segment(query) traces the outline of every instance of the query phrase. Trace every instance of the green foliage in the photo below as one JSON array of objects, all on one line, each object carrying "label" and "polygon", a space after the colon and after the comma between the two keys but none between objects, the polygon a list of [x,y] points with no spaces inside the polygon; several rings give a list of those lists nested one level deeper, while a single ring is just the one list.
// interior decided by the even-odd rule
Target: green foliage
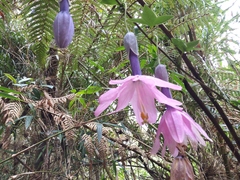
[{"label": "green foliage", "polygon": [[149,7],[145,5],[143,9],[142,18],[140,19],[132,19],[132,21],[143,24],[147,25],[151,27],[164,23],[170,19],[174,17],[170,15],[164,15],[159,17],[158,18],[155,14]]},{"label": "green foliage", "polygon": [[53,37],[53,22],[58,12],[59,7],[57,1],[50,1],[46,0],[40,1],[36,1],[25,0],[23,3],[24,10],[21,12],[25,20],[26,18],[26,26],[28,29],[28,35],[30,42],[34,43],[34,47],[33,47],[38,63],[41,68],[44,68],[44,66],[46,62],[47,53],[49,49],[50,42],[52,41]]}]

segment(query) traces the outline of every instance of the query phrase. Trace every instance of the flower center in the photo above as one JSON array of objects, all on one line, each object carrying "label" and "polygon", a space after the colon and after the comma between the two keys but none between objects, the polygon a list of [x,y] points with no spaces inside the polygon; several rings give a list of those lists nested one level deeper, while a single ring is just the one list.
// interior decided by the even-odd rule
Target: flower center
[{"label": "flower center", "polygon": [[143,121],[142,124],[148,123],[148,113],[145,112],[145,110],[144,106],[141,106],[141,117]]}]

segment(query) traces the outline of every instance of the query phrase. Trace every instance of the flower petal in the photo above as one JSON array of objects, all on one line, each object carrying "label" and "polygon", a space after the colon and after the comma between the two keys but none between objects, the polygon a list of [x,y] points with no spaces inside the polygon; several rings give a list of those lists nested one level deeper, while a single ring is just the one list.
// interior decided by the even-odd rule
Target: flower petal
[{"label": "flower petal", "polygon": [[155,105],[154,96],[155,98],[154,94],[152,94],[151,88],[150,88],[143,83],[141,82],[139,83],[138,84],[139,95],[140,97],[138,98],[141,98],[142,104],[148,116],[148,122],[151,123],[155,123],[157,118],[157,110]]},{"label": "flower petal", "polygon": [[151,89],[153,94],[155,95],[155,99],[156,99],[161,103],[168,105],[176,109],[181,110],[182,108],[178,106],[183,104],[181,102],[174,99],[172,99],[167,97],[160,91],[155,87],[152,87]]},{"label": "flower petal", "polygon": [[125,82],[121,87],[121,92],[119,92],[118,103],[117,110],[116,108],[115,112],[119,111],[127,106],[129,102],[130,102],[133,96],[135,89],[134,85],[132,81],[128,81],[130,82]]},{"label": "flower petal", "polygon": [[211,140],[209,137],[199,124],[195,122],[189,114],[183,111],[182,113],[184,117],[184,119],[190,122],[201,134],[211,142],[212,142],[212,138]]},{"label": "flower petal", "polygon": [[[109,84],[113,85],[116,84],[122,84],[128,81],[133,81],[131,80],[135,78],[135,76],[130,76],[122,80],[111,80],[110,79]],[[138,75],[137,74],[137,76],[138,76]]]},{"label": "flower petal", "polygon": [[170,88],[176,90],[181,90],[182,88],[183,87],[170,83],[165,81],[151,76],[141,75],[139,78],[140,80],[149,85],[152,85],[161,87],[165,87]]},{"label": "flower petal", "polygon": [[175,141],[178,143],[183,143],[185,134],[184,131],[184,126],[181,113],[177,110],[173,108],[168,108],[164,114],[166,121],[165,121],[168,128],[170,134],[174,140]]},{"label": "flower petal", "polygon": [[97,108],[94,113],[96,115],[94,116],[99,116],[113,101],[117,99],[118,95],[118,90],[119,92],[118,88],[113,88],[115,89],[110,89],[110,90],[103,94],[99,97],[99,103],[100,103],[98,107]]}]

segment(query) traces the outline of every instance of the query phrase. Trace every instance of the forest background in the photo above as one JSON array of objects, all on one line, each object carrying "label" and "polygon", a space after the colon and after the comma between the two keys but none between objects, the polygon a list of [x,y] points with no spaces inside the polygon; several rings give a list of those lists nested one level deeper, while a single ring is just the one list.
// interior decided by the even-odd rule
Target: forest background
[{"label": "forest background", "polygon": [[[70,12],[73,18],[75,29],[75,33],[71,44],[65,49],[59,49],[54,42],[53,33],[53,22],[59,10],[58,0],[0,0],[0,96],[0,165],[1,179],[137,179],[169,179],[170,170],[173,159],[169,153],[162,157],[161,152],[153,157],[150,152],[156,133],[157,124],[139,127],[135,120],[135,116],[130,108],[126,108],[122,111],[111,115],[104,114],[96,118],[93,113],[98,104],[98,96],[111,87],[108,83],[110,79],[123,79],[131,74],[130,64],[123,44],[123,37],[129,30],[135,33],[138,39],[140,63],[143,74],[152,76],[159,61],[167,66],[171,82],[182,86],[182,91],[173,93],[174,98],[183,102],[183,107],[203,128],[213,141],[195,151],[188,147],[188,157],[193,167],[196,179],[240,179],[239,169],[240,155],[240,82],[239,35],[231,24],[239,24],[239,12],[232,12],[229,17],[229,9],[223,9],[222,5],[224,1],[210,0],[166,0],[162,1],[154,0],[130,0],[126,1],[118,0],[71,0]],[[171,19],[163,23],[152,26],[136,22],[132,19],[141,18],[144,6],[148,6],[157,16],[172,15]],[[158,111],[163,112],[165,107],[158,105]],[[113,104],[107,112],[113,110],[117,104]],[[173,43],[172,39],[178,40]]]}]

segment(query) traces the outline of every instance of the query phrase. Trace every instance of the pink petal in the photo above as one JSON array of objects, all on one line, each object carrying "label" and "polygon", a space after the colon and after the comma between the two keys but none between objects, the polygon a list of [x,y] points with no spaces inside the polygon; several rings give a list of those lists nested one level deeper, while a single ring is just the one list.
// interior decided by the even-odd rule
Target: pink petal
[{"label": "pink petal", "polygon": [[141,105],[140,105],[137,93],[137,91],[134,91],[134,92],[131,102],[130,102],[132,106],[134,113],[136,117],[137,123],[141,126],[143,123],[143,121],[141,117]]},{"label": "pink petal", "polygon": [[150,88],[143,83],[141,82],[142,83],[138,83],[139,97],[140,99],[141,97],[142,104],[145,110],[148,115],[148,122],[151,123],[155,123],[157,118],[157,111],[154,99],[154,94],[152,94],[152,92]]},{"label": "pink petal", "polygon": [[154,94],[156,99],[161,103],[168,105],[176,109],[177,109],[181,110],[182,108],[178,106],[183,104],[181,102],[167,97],[160,91],[155,87],[152,87],[151,89],[153,94]]},{"label": "pink petal", "polygon": [[206,137],[204,138],[207,138],[211,143],[212,141],[213,140],[209,138],[209,137],[199,124],[195,122],[189,114],[185,112],[183,112],[183,117],[184,115],[185,120],[189,121],[192,125],[193,126],[204,136]]},{"label": "pink petal", "polygon": [[155,154],[159,151],[160,147],[160,140],[158,136],[156,136],[153,146],[151,150],[151,154]]},{"label": "pink petal", "polygon": [[94,113],[96,115],[94,116],[99,116],[113,101],[117,99],[118,95],[118,88],[113,88],[115,89],[111,89],[99,97],[99,103],[100,103],[98,107],[97,108]]},{"label": "pink petal", "polygon": [[116,110],[115,111],[115,112],[119,111],[127,106],[128,104],[131,100],[133,96],[135,90],[134,83],[133,85],[132,81],[128,81],[130,82],[125,82],[121,87],[121,92],[119,94],[118,101],[118,105]]},{"label": "pink petal", "polygon": [[154,86],[165,87],[170,88],[176,90],[181,90],[182,88],[183,87],[167,82],[162,80],[151,76],[142,75],[138,78],[142,81],[147,84],[151,85],[153,84]]},{"label": "pink petal", "polygon": [[133,81],[131,80],[135,78],[135,76],[130,76],[122,80],[111,80],[110,79],[109,84],[113,85],[116,84],[122,84],[128,81]]},{"label": "pink petal", "polygon": [[[167,129],[169,128],[164,128],[163,132],[161,133],[163,133],[164,141],[164,146],[167,146],[170,152],[174,157],[177,156],[178,152],[178,149],[176,147],[177,144],[172,137],[171,132]],[[162,153],[163,155],[163,152]]]},{"label": "pink petal", "polygon": [[182,118],[181,112],[172,108],[168,108],[164,114],[166,121],[165,121],[169,131],[172,137],[177,143],[181,143],[183,142],[185,133],[184,132],[184,126]]}]

